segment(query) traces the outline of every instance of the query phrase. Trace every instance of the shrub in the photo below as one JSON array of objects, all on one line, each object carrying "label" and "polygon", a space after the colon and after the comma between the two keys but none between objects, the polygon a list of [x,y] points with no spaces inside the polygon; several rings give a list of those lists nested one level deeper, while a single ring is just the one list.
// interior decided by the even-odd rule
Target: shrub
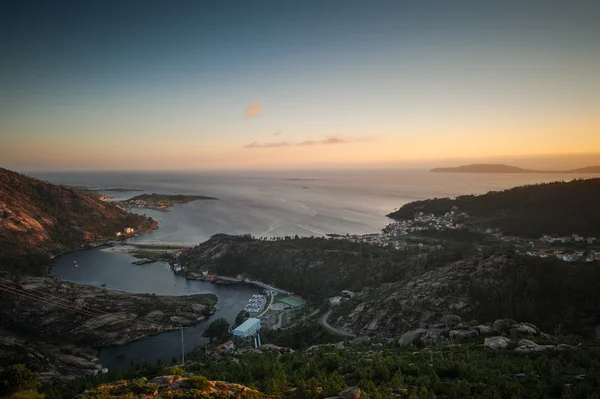
[{"label": "shrub", "polygon": [[1,391],[9,395],[19,391],[36,389],[37,381],[39,374],[34,372],[23,364],[16,364],[6,368],[0,376],[0,391]]},{"label": "shrub", "polygon": [[197,375],[189,377],[187,381],[196,389],[204,391],[205,390],[207,390],[212,387],[212,385],[206,377],[202,376],[195,376]]}]

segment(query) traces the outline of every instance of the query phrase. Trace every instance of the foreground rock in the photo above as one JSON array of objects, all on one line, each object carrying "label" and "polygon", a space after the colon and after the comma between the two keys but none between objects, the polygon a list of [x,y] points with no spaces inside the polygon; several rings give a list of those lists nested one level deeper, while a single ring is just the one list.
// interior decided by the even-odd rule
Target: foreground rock
[{"label": "foreground rock", "polygon": [[154,378],[148,382],[146,378],[130,381],[118,381],[112,384],[104,384],[84,392],[79,399],[95,399],[100,397],[121,398],[141,397],[146,398],[152,398],[156,397],[167,398],[238,398],[243,397],[259,399],[268,397],[259,391],[237,384],[221,381],[210,381],[201,376],[195,376],[183,377],[175,375],[167,375]]}]

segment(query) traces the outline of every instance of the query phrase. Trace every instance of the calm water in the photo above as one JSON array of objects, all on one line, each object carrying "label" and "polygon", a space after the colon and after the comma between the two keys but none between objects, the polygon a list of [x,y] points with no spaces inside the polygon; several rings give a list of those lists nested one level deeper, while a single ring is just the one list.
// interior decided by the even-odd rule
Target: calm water
[{"label": "calm water", "polygon": [[[137,241],[171,242],[197,244],[217,233],[241,234],[250,233],[256,236],[313,235],[377,232],[390,221],[385,215],[408,202],[420,199],[484,193],[491,190],[501,190],[519,185],[584,177],[594,177],[594,175],[580,176],[560,174],[475,174],[386,171],[332,172],[300,172],[228,174],[222,173],[124,173],[32,173],[38,177],[56,183],[102,187],[116,187],[140,189],[147,193],[194,194],[219,197],[219,201],[198,201],[173,207],[169,213],[140,209],[135,212],[144,213],[160,221],[160,229],[133,239]],[[106,193],[122,199],[136,195],[142,192],[116,193]]]},{"label": "calm water", "polygon": [[[207,320],[184,330],[184,337],[186,352],[190,351],[193,347],[205,344],[205,339],[201,336],[206,327],[212,320],[222,317],[232,323],[240,310],[245,306],[252,295],[261,292],[258,288],[247,285],[221,285],[186,279],[171,272],[169,265],[163,262],[137,266],[130,263],[134,258],[128,255],[111,253],[98,248],[90,250],[69,253],[58,258],[56,266],[52,272],[55,277],[83,284],[98,286],[106,283],[106,288],[136,293],[155,293],[159,295],[185,295],[201,293],[212,293],[218,296],[217,312]],[[116,361],[116,357],[121,353],[127,354],[128,358],[138,362],[146,361],[153,362],[160,358],[169,364],[173,356],[179,357],[181,353],[181,337],[179,331],[166,333],[118,347],[101,349],[100,360],[105,367],[112,368],[129,365],[129,360],[120,366]]]},{"label": "calm water", "polygon": [[[304,171],[275,173],[214,173],[170,172],[34,173],[32,175],[56,184],[83,185],[103,188],[116,187],[143,190],[139,192],[105,192],[117,199],[123,199],[143,193],[194,194],[219,197],[218,201],[198,201],[173,207],[169,212],[163,212],[139,209],[134,211],[152,216],[160,222],[158,230],[132,239],[137,242],[167,242],[197,244],[218,233],[240,234],[250,233],[256,236],[313,235],[377,232],[390,221],[385,215],[408,202],[421,199],[485,193],[491,190],[500,190],[520,185],[571,179],[578,177],[598,177],[598,175],[532,174],[467,174],[390,171],[324,172]],[[208,283],[186,280],[171,273],[166,264],[161,263],[139,266],[131,265],[131,256],[107,253],[97,249],[68,254],[60,258],[53,272],[56,277],[80,283],[96,285],[106,284],[106,288],[138,293],[153,293],[167,295],[183,295],[201,292],[213,292],[219,296],[217,317],[225,317],[231,322],[257,289],[246,286],[215,286]],[[169,362],[173,356],[180,356],[180,332],[164,334],[117,348],[102,349],[101,360],[107,367],[116,367],[115,357],[123,351],[135,361],[153,361],[159,358]],[[185,330],[186,348],[204,344],[202,334],[207,322]],[[74,260],[79,266],[75,269]]]}]

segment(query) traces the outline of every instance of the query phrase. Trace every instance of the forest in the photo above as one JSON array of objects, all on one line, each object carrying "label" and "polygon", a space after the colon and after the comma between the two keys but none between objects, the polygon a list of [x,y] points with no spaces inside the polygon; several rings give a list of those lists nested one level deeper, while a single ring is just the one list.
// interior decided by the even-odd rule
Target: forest
[{"label": "forest", "polygon": [[578,179],[568,182],[557,182],[528,185],[482,195],[468,195],[460,196],[455,199],[447,198],[437,198],[410,202],[388,216],[396,220],[411,219],[418,213],[441,215],[455,208],[469,215],[468,225],[484,228],[499,228],[504,234],[525,237],[538,238],[545,234],[561,236],[569,236],[574,233],[587,237],[591,236],[596,237],[600,236],[600,208],[597,203],[600,196],[600,179]]}]

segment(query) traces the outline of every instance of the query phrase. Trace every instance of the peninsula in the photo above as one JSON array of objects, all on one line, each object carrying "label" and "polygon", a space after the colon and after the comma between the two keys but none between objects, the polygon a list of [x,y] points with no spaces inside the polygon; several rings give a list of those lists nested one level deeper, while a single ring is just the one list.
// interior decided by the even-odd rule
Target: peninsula
[{"label": "peninsula", "polygon": [[153,193],[151,194],[142,194],[131,198],[127,200],[121,201],[121,204],[126,207],[130,207],[147,208],[156,210],[165,211],[176,204],[183,204],[198,200],[218,200],[214,197],[194,195],[179,195],[159,194]]},{"label": "peninsula", "polygon": [[524,169],[519,167],[501,164],[473,164],[469,165],[454,167],[433,168],[430,172],[453,173],[600,173],[600,166],[593,166],[569,170],[534,170]]}]

